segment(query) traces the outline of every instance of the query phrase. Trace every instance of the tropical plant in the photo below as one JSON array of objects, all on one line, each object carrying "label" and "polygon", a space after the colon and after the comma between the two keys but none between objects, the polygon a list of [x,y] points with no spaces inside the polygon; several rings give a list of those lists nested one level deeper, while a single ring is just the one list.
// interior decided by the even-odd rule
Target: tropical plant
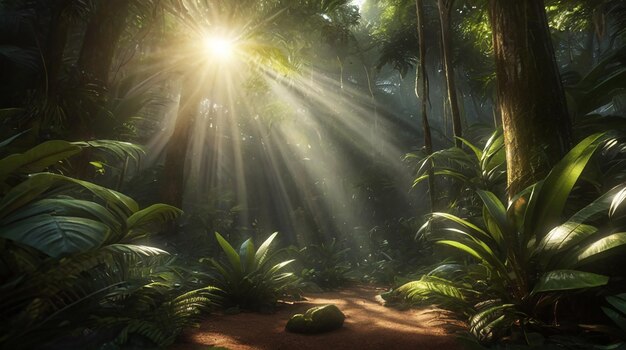
[{"label": "tropical plant", "polygon": [[238,252],[218,233],[214,234],[227,259],[221,262],[216,259],[210,258],[200,260],[209,262],[213,269],[212,281],[215,286],[220,289],[220,295],[223,296],[225,306],[255,310],[273,307],[279,296],[285,292],[296,281],[293,273],[283,271],[285,267],[295,260],[289,260],[281,261],[274,264],[274,258],[281,250],[270,253],[270,246],[278,233],[276,232],[271,235],[256,250],[251,238],[242,243]]},{"label": "tropical plant", "polygon": [[626,244],[623,204],[626,189],[623,185],[614,188],[585,206],[571,209],[567,201],[583,181],[585,168],[596,151],[608,137],[598,133],[585,139],[570,151],[552,170],[546,179],[528,188],[513,198],[507,208],[491,191],[476,190],[483,203],[482,223],[445,213],[432,213],[432,219],[448,222],[452,225],[438,229],[433,238],[437,243],[457,249],[476,259],[483,268],[480,277],[474,277],[482,286],[461,283],[441,275],[427,275],[420,280],[399,288],[403,294],[412,298],[434,294],[458,302],[466,302],[465,308],[471,315],[469,319],[470,330],[481,342],[497,339],[516,326],[524,331],[535,326],[545,325],[542,315],[546,308],[565,296],[583,290],[606,285],[610,279],[609,274],[620,274],[599,263],[617,255],[622,250],[616,249]]},{"label": "tropical plant", "polygon": [[347,254],[351,248],[342,248],[340,244],[333,238],[329,243],[313,244],[307,246],[299,250],[297,254],[298,260],[304,266],[301,272],[301,276],[305,281],[312,282],[322,288],[335,288],[345,284],[347,278],[347,274],[351,269],[351,265],[348,261]]},{"label": "tropical plant", "polygon": [[355,268],[350,274],[364,281],[388,285],[398,285],[398,279],[405,281],[412,279],[408,276],[421,275],[434,261],[432,242],[428,241],[424,233],[416,234],[424,223],[423,220],[414,217],[407,219],[403,218],[394,221],[388,222],[383,226],[374,227],[369,231],[370,247],[368,254],[361,257]]},{"label": "tropical plant", "polygon": [[492,133],[481,149],[466,139],[460,139],[466,148],[454,147],[437,151],[425,157],[418,153],[410,153],[406,155],[406,160],[417,160],[417,171],[413,186],[416,186],[430,177],[428,172],[429,164],[432,164],[434,176],[444,178],[452,181],[449,191],[447,201],[450,207],[460,207],[470,213],[475,211],[480,202],[475,190],[487,190],[497,193],[502,192],[506,179],[506,167],[503,136],[500,129]]},{"label": "tropical plant", "polygon": [[[94,342],[99,345],[111,340],[120,343],[139,335],[158,346],[168,345],[185,325],[193,323],[201,312],[211,306],[214,300],[213,287],[190,285],[180,288],[185,276],[177,272],[175,261],[165,250],[140,244],[148,237],[162,230],[166,223],[177,218],[181,213],[180,209],[157,203],[141,210],[135,201],[121,193],[95,184],[56,173],[39,171],[53,170],[69,157],[78,154],[86,147],[104,147],[113,153],[136,149],[133,145],[111,142],[70,143],[63,141],[48,141],[22,153],[12,154],[0,160],[0,243],[2,247],[0,258],[0,309],[5,327],[0,343],[3,348],[32,348],[47,345],[68,346]],[[149,313],[156,316],[148,320],[143,319]],[[124,316],[119,316],[119,310],[125,310]],[[91,334],[83,339],[76,336]]]},{"label": "tropical plant", "polygon": [[622,340],[626,340],[626,293],[622,293],[617,295],[607,296],[605,299],[608,305],[602,307],[603,312],[611,319],[618,328]]}]

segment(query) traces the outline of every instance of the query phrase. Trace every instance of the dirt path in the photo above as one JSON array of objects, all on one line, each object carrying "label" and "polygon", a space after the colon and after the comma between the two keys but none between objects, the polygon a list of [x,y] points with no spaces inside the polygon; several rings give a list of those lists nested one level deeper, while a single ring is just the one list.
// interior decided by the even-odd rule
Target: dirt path
[{"label": "dirt path", "polygon": [[[377,302],[375,297],[382,290],[367,286],[356,286],[342,291],[307,295],[307,300],[290,305],[284,305],[274,314],[241,313],[236,315],[214,315],[199,328],[183,335],[173,349],[180,350],[206,349],[209,345],[224,347],[233,350],[304,350],[309,349],[313,350],[354,349],[360,350],[379,349],[389,350],[394,349],[434,349],[438,350],[461,349],[456,343],[453,335],[448,334],[443,328],[444,322],[440,317],[440,313],[434,310],[412,310],[400,311],[384,307]],[[302,312],[310,307],[331,303],[336,305],[347,315],[343,329],[328,333],[316,335],[304,335],[289,333],[284,330],[286,322],[293,314]]]}]

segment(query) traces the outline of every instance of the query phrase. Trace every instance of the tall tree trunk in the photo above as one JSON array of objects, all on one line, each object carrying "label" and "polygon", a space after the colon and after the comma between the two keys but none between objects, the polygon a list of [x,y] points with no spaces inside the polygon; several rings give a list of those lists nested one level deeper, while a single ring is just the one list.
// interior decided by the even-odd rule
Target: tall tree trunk
[{"label": "tall tree trunk", "polygon": [[101,0],[98,5],[97,10],[90,20],[88,24],[78,62],[78,67],[86,75],[89,80],[98,82],[106,87],[109,82],[109,73],[111,69],[115,51],[122,33],[125,28],[129,11],[130,0]]},{"label": "tall tree trunk", "polygon": [[458,102],[452,57],[450,23],[450,15],[454,0],[438,0],[438,4],[441,29],[441,39],[443,55],[445,76],[446,77],[447,93],[451,116],[452,117],[453,133],[456,138],[455,141],[455,146],[460,148],[462,146],[462,142],[457,138],[462,137],[462,124]]},{"label": "tall tree trunk", "polygon": [[490,18],[492,27],[497,79],[498,102],[501,113],[507,157],[508,189],[510,197],[531,184],[543,178],[555,163],[559,161],[571,146],[571,123],[567,111],[564,93],[559,74],[550,37],[543,0],[490,0]]},{"label": "tall tree trunk", "polygon": [[[425,25],[424,16],[423,0],[416,0],[417,28],[419,47],[419,63],[416,69],[415,94],[421,102],[422,123],[424,134],[424,145],[427,156],[432,155],[432,140],[427,111],[427,105],[429,93],[429,88],[426,70],[426,50],[424,29]],[[428,169],[428,186],[431,211],[436,211],[435,183],[434,173],[431,162],[429,160]],[[421,84],[421,94],[420,91],[420,82]]]},{"label": "tall tree trunk", "polygon": [[59,76],[63,66],[63,56],[66,45],[68,35],[69,25],[67,19],[62,15],[69,4],[68,0],[56,2],[52,9],[50,22],[49,26],[46,51],[44,55],[45,75],[45,87],[48,96],[54,96],[59,85]]},{"label": "tall tree trunk", "polygon": [[192,74],[188,74],[182,81],[181,91],[177,116],[173,133],[167,143],[161,192],[161,201],[167,204],[182,208],[185,183],[185,163],[193,129],[203,96],[200,91],[199,79]]}]

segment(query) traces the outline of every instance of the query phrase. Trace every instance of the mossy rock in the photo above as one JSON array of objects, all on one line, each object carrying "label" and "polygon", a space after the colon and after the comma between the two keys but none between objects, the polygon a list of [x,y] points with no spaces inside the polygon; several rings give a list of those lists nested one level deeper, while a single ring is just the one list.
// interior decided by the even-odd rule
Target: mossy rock
[{"label": "mossy rock", "polygon": [[300,333],[311,334],[327,332],[338,329],[342,327],[346,316],[340,311],[338,307],[332,304],[322,306],[314,307],[308,310],[303,314],[297,314],[291,317],[286,326],[286,330],[291,332]]}]

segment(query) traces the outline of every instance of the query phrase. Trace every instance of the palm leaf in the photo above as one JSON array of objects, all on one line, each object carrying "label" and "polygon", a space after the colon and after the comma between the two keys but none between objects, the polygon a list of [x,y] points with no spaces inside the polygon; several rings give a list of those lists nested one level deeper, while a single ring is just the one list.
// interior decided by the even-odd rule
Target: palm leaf
[{"label": "palm leaf", "polygon": [[48,256],[57,257],[68,254],[85,252],[96,248],[105,242],[109,234],[110,228],[99,221],[84,218],[74,217],[54,216],[47,214],[43,214],[3,227],[0,237],[14,241],[37,249]]},{"label": "palm leaf", "polygon": [[114,140],[96,140],[92,141],[86,141],[74,142],[71,144],[86,148],[91,148],[111,154],[120,160],[124,160],[129,157],[135,160],[139,160],[141,156],[145,154],[145,151],[139,146],[132,143]]},{"label": "palm leaf", "polygon": [[125,220],[127,216],[137,211],[138,207],[137,203],[131,198],[116,191],[88,182],[56,174],[48,173],[38,173],[31,176],[8,192],[0,201],[0,220],[15,210],[29,203],[48,190],[56,186],[67,184],[77,185],[89,191],[104,201],[113,211],[117,215]]},{"label": "palm leaf", "polygon": [[254,269],[255,265],[255,248],[251,238],[242,243],[239,252],[240,257],[242,260],[242,268],[246,273],[250,273]]},{"label": "palm leaf", "polygon": [[[496,224],[498,230],[490,230],[491,235],[500,246],[504,241],[504,234],[510,235],[512,228],[508,221],[505,207],[495,194],[488,191],[478,190],[477,193],[482,200],[487,211]],[[507,237],[510,239],[513,237]]]},{"label": "palm leaf", "polygon": [[236,251],[220,234],[216,232],[215,235],[218,242],[225,254],[232,268],[237,275],[242,275],[242,270],[240,257]]},{"label": "palm leaf", "polygon": [[0,182],[5,180],[8,176],[14,173],[30,173],[42,171],[46,168],[81,152],[82,148],[69,142],[57,140],[45,142],[34,147],[24,153],[18,154],[13,154],[0,160]]},{"label": "palm leaf", "polygon": [[279,232],[275,232],[267,238],[261,245],[255,254],[255,259],[256,263],[258,266],[262,266],[265,262],[268,254],[269,248],[271,244]]},{"label": "palm leaf", "polygon": [[526,215],[528,216],[524,221],[526,224],[524,229],[527,236],[552,229],[558,221],[561,215],[567,199],[571,191],[591,157],[599,146],[603,138],[604,134],[595,134],[588,137],[577,145],[554,167],[545,180],[533,206],[529,206],[529,210]]},{"label": "palm leaf", "polygon": [[577,252],[575,257],[576,261],[576,264],[581,264],[586,262],[586,260],[591,258],[599,254],[608,252],[608,251],[626,244],[626,232],[619,232],[600,239],[584,247]]},{"label": "palm leaf", "polygon": [[492,239],[496,239],[491,234],[486,232],[477,226],[468,221],[451,214],[440,212],[435,212],[430,215],[434,218],[443,218],[454,222],[465,227],[469,228],[485,237]]},{"label": "palm leaf", "polygon": [[154,205],[136,212],[129,217],[126,221],[128,232],[125,238],[126,241],[131,241],[143,237],[153,231],[159,230],[166,224],[178,218],[182,214],[182,210],[166,204],[154,204]]},{"label": "palm leaf", "polygon": [[617,193],[615,195],[611,203],[609,211],[609,217],[611,217],[615,216],[619,209],[626,199],[626,187],[624,187]]}]

